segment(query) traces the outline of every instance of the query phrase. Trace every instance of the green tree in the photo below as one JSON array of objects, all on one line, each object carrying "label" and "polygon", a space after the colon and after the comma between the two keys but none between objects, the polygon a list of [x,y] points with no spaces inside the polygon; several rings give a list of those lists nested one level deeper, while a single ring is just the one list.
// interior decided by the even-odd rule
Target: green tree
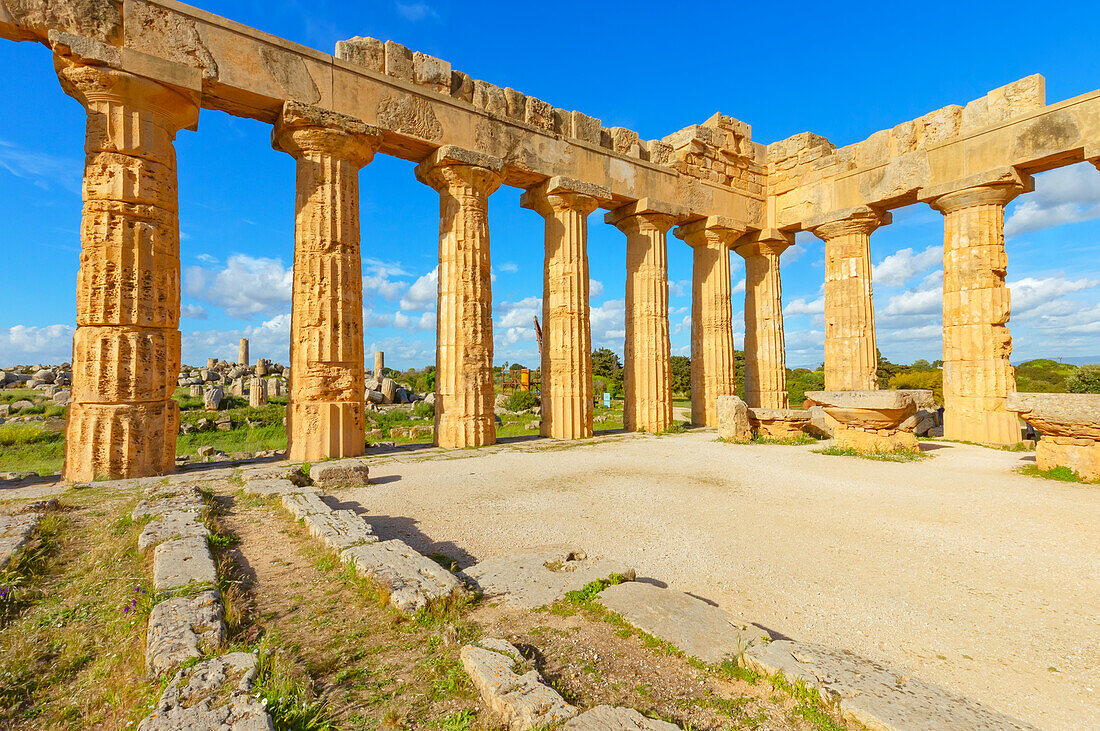
[{"label": "green tree", "polygon": [[524,366],[519,363],[513,363],[510,367],[510,371],[514,372],[523,370]]},{"label": "green tree", "polygon": [[890,362],[887,358],[882,355],[880,350],[876,349],[877,359],[878,357],[877,378],[879,384],[888,383],[893,376],[906,368]]},{"label": "green tree", "polygon": [[914,361],[911,367],[914,370],[930,370],[932,367],[928,361],[924,359],[919,359]]},{"label": "green tree", "polygon": [[680,393],[685,395],[689,395],[691,390],[691,361],[689,357],[683,356],[672,356],[670,360],[671,380],[671,388],[674,393]]},{"label": "green tree", "polygon": [[607,348],[600,348],[592,352],[593,375],[598,376],[611,377],[617,372],[621,370],[622,365],[618,357],[614,352]]},{"label": "green tree", "polygon": [[1071,393],[1089,393],[1100,394],[1100,364],[1083,365],[1075,371],[1066,381],[1067,390]]},{"label": "green tree", "polygon": [[919,389],[932,390],[935,399],[938,404],[943,404],[944,400],[943,391],[943,371],[930,369],[928,370],[912,370],[895,374],[888,383],[887,387],[894,390]]}]

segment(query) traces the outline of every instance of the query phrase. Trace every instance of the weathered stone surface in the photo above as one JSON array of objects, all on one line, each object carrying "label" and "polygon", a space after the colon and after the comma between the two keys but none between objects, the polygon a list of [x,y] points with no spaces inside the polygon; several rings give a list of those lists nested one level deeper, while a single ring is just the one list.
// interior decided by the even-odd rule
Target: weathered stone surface
[{"label": "weathered stone surface", "polygon": [[40,520],[42,515],[36,513],[26,513],[17,515],[6,515],[0,514],[0,569],[6,568],[19,550],[23,547]]},{"label": "weathered stone surface", "polygon": [[385,73],[385,45],[383,41],[374,38],[357,36],[346,40],[336,42],[335,53],[336,58],[354,63],[374,72]]},{"label": "weathered stone surface", "polygon": [[138,731],[206,731],[214,729],[236,731],[271,731],[272,725],[263,703],[252,694],[252,686],[257,677],[258,665],[256,656],[250,653],[236,652],[203,661],[192,667],[178,671],[164,692],[152,713],[139,724]]},{"label": "weathered stone surface", "polygon": [[311,491],[285,493],[281,494],[281,504],[297,519],[303,519],[306,515],[317,514],[327,514],[334,512],[332,508],[322,500],[319,493]]},{"label": "weathered stone surface", "polygon": [[211,411],[215,411],[219,409],[222,401],[224,400],[224,388],[220,385],[215,385],[206,388],[202,395],[204,408]]},{"label": "weathered stone surface", "polygon": [[176,539],[159,544],[154,550],[154,586],[157,591],[170,591],[186,587],[191,583],[214,585],[217,581],[216,568],[208,547],[206,536]]},{"label": "weathered stone surface", "polygon": [[609,587],[599,594],[599,600],[604,606],[620,615],[634,626],[673,645],[688,654],[710,663],[720,663],[726,660],[738,658],[748,648],[771,637],[767,632],[744,619],[687,594],[641,582],[628,582]]},{"label": "weathered stone surface", "polygon": [[[905,451],[914,451],[919,448],[913,429],[916,423],[912,418],[916,412],[914,395],[918,391],[864,390],[846,391],[814,391],[805,393],[807,400],[823,407],[826,415],[838,422],[833,432],[835,446],[842,449],[852,449],[866,453],[879,453]],[[920,399],[925,400],[926,396],[921,394]]]},{"label": "weathered stone surface", "polygon": [[271,479],[257,479],[246,482],[244,489],[245,493],[255,495],[280,495],[289,493],[304,492],[317,492],[319,488],[311,487],[300,487],[291,481],[286,479],[273,478]]},{"label": "weathered stone surface", "polygon": [[316,486],[325,490],[337,488],[352,487],[358,487],[368,484],[369,468],[367,460],[363,459],[342,459],[322,462],[312,464],[310,468],[310,477]]},{"label": "weathered stone surface", "polygon": [[716,400],[717,424],[719,437],[727,441],[740,442],[747,442],[752,440],[752,428],[749,418],[749,410],[745,402],[735,395],[721,395]]},{"label": "weathered stone surface", "polygon": [[149,618],[146,649],[146,664],[151,675],[157,675],[174,669],[186,660],[202,656],[204,649],[208,651],[218,646],[225,639],[225,628],[221,616],[222,607],[219,592],[211,590],[202,592],[193,597],[174,597],[161,602],[153,607]]},{"label": "weathered stone surface", "polygon": [[558,693],[542,682],[537,670],[532,669],[520,674],[516,672],[518,665],[522,664],[522,657],[516,648],[503,640],[482,640],[481,646],[469,645],[464,647],[460,654],[464,668],[496,722],[511,731],[523,731],[559,723],[576,715],[579,710],[564,701]]},{"label": "weathered stone surface", "polygon": [[636,573],[627,565],[605,559],[588,559],[583,552],[565,547],[548,547],[526,551],[515,555],[484,560],[465,570],[464,574],[484,595],[502,598],[504,603],[517,607],[531,609],[547,605],[564,598],[569,591],[579,590],[592,581],[606,578],[612,574],[618,574],[632,581]]},{"label": "weathered stone surface", "polygon": [[915,407],[912,395],[908,391],[890,390],[835,390],[831,391],[806,391],[806,398],[827,408],[886,410],[907,410],[911,406]]},{"label": "weathered stone surface", "polygon": [[1062,466],[1075,471],[1083,479],[1091,481],[1100,481],[1100,441],[1095,441],[1061,437],[1048,437],[1044,436],[1036,446],[1036,462],[1040,470],[1047,470]]},{"label": "weathered stone surface", "polygon": [[771,675],[781,672],[791,682],[799,680],[818,690],[825,701],[837,707],[846,720],[861,723],[869,728],[889,730],[932,729],[1032,729],[1030,725],[991,710],[972,700],[850,652],[834,650],[806,643],[782,640],[752,647],[744,655],[744,663],[755,671]]},{"label": "weathered stone surface", "polygon": [[45,39],[49,30],[61,31],[111,44],[118,43],[122,37],[122,0],[3,0],[0,4],[0,20],[4,15],[5,8],[13,22],[27,32],[29,37]]},{"label": "weathered stone surface", "polygon": [[200,521],[198,512],[193,510],[174,510],[166,513],[146,525],[138,539],[138,545],[139,551],[143,552],[165,541],[181,538],[196,537],[205,537],[208,533],[206,526]]},{"label": "weathered stone surface", "polygon": [[1051,436],[1081,438],[1100,441],[1100,394],[1040,393],[1018,393],[1010,393],[1006,399],[1006,408],[1010,411],[1016,413],[1044,436]]},{"label": "weathered stone surface", "polygon": [[780,268],[780,255],[793,244],[793,238],[778,237],[771,239],[762,239],[738,245],[734,250],[745,259],[746,281],[744,313],[745,317],[745,400],[749,408],[786,409],[788,405],[786,382],[785,355]]},{"label": "weathered stone surface", "polygon": [[779,408],[774,409],[749,407],[749,419],[754,431],[765,437],[780,439],[790,439],[797,438],[803,435],[810,420],[810,414],[807,410]]},{"label": "weathered stone surface", "polygon": [[339,551],[367,543],[373,543],[379,540],[374,534],[369,524],[352,510],[335,510],[328,513],[310,513],[303,517],[304,524],[311,535],[322,540],[331,550]]},{"label": "weathered stone surface", "polygon": [[604,705],[595,707],[569,720],[562,727],[563,731],[679,731],[679,726],[668,722],[647,718],[634,709],[613,707]]},{"label": "weathered stone surface", "polygon": [[140,501],[132,512],[131,517],[133,521],[146,516],[161,516],[174,512],[201,512],[206,506],[201,493],[198,488],[192,485],[176,485],[165,487],[158,487],[148,491],[146,499]]},{"label": "weathered stone surface", "polygon": [[456,577],[438,564],[416,552],[401,540],[393,540],[366,544],[350,548],[341,553],[343,561],[352,563],[360,574],[372,579],[390,592],[389,603],[397,609],[411,615],[435,601],[444,601],[462,594],[463,588]]}]

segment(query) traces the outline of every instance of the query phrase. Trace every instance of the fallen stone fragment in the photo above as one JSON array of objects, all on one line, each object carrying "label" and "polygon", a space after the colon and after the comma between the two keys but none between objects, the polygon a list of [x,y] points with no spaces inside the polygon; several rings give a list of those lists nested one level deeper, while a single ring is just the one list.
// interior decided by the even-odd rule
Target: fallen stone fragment
[{"label": "fallen stone fragment", "polygon": [[635,627],[669,643],[688,654],[709,663],[720,663],[726,660],[735,660],[750,647],[770,639],[770,634],[741,617],[736,617],[722,609],[685,593],[640,582],[630,582],[608,587],[597,598],[604,606],[620,615]]},{"label": "fallen stone fragment", "polygon": [[194,731],[214,729],[230,729],[234,731],[269,731],[274,728],[262,702],[251,694],[251,690],[258,673],[258,662],[256,656],[249,653],[237,652],[209,659],[178,672],[165,690],[153,712],[139,723],[138,731]]},{"label": "fallen stone fragment", "polygon": [[155,676],[174,669],[188,659],[201,657],[203,648],[210,649],[218,646],[225,639],[225,628],[221,615],[222,608],[218,591],[209,590],[192,597],[174,597],[157,604],[152,610],[149,620],[146,650],[146,662],[150,675]]},{"label": "fallen stone fragment", "polygon": [[343,561],[352,563],[363,576],[371,578],[390,592],[389,603],[400,611],[410,615],[426,607],[430,602],[441,601],[460,596],[464,590],[457,578],[444,568],[415,551],[402,541],[394,540],[366,544],[350,548],[341,553]]},{"label": "fallen stone fragment", "polygon": [[38,524],[42,516],[37,513],[25,513],[18,515],[0,515],[0,569],[7,567],[18,551],[21,550]]},{"label": "fallen stone fragment", "polygon": [[339,551],[367,543],[378,542],[378,537],[374,535],[370,525],[352,510],[334,510],[329,513],[314,513],[304,516],[304,523],[312,537],[321,539],[329,549]]},{"label": "fallen stone fragment", "polygon": [[155,488],[147,492],[147,498],[139,502],[132,513],[132,519],[137,520],[142,517],[149,516],[160,516],[175,511],[191,511],[198,512],[204,509],[206,505],[198,488],[190,485],[186,486],[162,487]]},{"label": "fallen stone fragment", "polygon": [[359,458],[349,458],[322,462],[311,465],[309,475],[315,485],[323,489],[329,489],[347,487],[358,487],[368,484],[368,478],[369,470],[367,461]]},{"label": "fallen stone fragment", "polygon": [[293,493],[283,493],[281,497],[282,505],[297,519],[301,519],[310,514],[325,514],[332,513],[333,509],[323,501],[318,493],[312,492],[295,492]]},{"label": "fallen stone fragment", "polygon": [[718,430],[719,437],[725,440],[735,442],[748,442],[752,440],[752,429],[749,419],[748,406],[738,397],[734,395],[724,395],[717,398],[717,408]]},{"label": "fallen stone fragment", "polygon": [[160,543],[174,539],[192,537],[204,537],[209,534],[206,526],[199,521],[199,513],[191,511],[176,511],[168,513],[146,525],[138,539],[138,545],[139,551],[144,552]]},{"label": "fallen stone fragment", "polygon": [[217,581],[216,568],[205,537],[189,537],[164,542],[157,546],[154,553],[154,586],[157,591],[169,591],[186,587],[192,583],[214,585]]},{"label": "fallen stone fragment", "polygon": [[966,729],[970,731],[988,729],[1034,729],[1030,725],[990,709],[971,699],[896,671],[882,664],[847,651],[835,650],[807,643],[782,640],[750,647],[743,656],[744,664],[754,671],[770,675],[782,672],[789,682],[802,681],[806,686],[817,690],[825,702],[837,708],[845,720],[858,722],[872,729]]},{"label": "fallen stone fragment", "polygon": [[465,570],[463,575],[486,596],[499,597],[505,604],[520,608],[531,609],[551,604],[564,598],[568,592],[579,590],[590,583],[617,574],[630,581],[636,576],[634,570],[626,565],[606,559],[586,559],[584,552],[568,547],[535,548],[516,555],[487,559]]},{"label": "fallen stone fragment", "polygon": [[567,721],[563,726],[563,731],[679,731],[680,727],[668,722],[647,718],[636,710],[627,708],[613,707],[604,705],[593,708]]},{"label": "fallen stone fragment", "polygon": [[483,640],[481,646],[465,645],[460,654],[464,669],[479,692],[482,700],[496,721],[511,731],[524,731],[561,722],[576,716],[578,709],[564,701],[560,695],[542,682],[537,670],[532,669],[520,675],[515,670],[522,656],[516,648],[503,640]]}]

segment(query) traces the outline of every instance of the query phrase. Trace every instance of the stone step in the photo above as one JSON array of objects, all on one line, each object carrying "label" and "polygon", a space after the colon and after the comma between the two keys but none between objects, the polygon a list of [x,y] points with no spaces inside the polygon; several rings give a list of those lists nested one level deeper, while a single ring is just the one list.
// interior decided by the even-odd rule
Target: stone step
[{"label": "stone step", "polygon": [[338,552],[359,545],[378,542],[378,537],[374,535],[370,525],[352,510],[333,510],[329,513],[314,513],[305,515],[303,521],[310,535],[323,541],[328,548]]},{"label": "stone step", "polygon": [[345,562],[352,563],[360,574],[373,580],[389,591],[389,603],[403,613],[411,615],[433,603],[459,597],[465,592],[463,586],[455,576],[438,564],[420,554],[398,539],[385,541],[361,545],[344,550],[340,556]]},{"label": "stone step", "polygon": [[488,597],[498,598],[506,605],[526,609],[534,609],[564,599],[567,593],[582,589],[589,583],[617,574],[633,581],[635,571],[625,564],[605,559],[588,559],[585,553],[574,547],[560,546],[532,549],[515,555],[486,559],[465,570],[463,574],[475,588]]},{"label": "stone step", "polygon": [[146,492],[146,498],[138,503],[131,516],[134,521],[144,517],[159,517],[171,512],[183,511],[200,512],[207,506],[198,488],[192,485],[177,485],[179,486],[156,487]]}]

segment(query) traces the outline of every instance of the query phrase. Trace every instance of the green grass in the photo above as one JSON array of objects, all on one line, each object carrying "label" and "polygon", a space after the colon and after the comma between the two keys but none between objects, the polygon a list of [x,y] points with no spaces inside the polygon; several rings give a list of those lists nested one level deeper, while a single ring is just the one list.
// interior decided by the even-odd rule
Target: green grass
[{"label": "green grass", "polygon": [[64,461],[64,433],[44,430],[36,422],[29,423],[0,425],[0,472],[33,472],[43,476],[60,472]]},{"label": "green grass", "polygon": [[865,453],[849,448],[828,447],[822,449],[810,450],[816,453],[834,456],[847,456],[880,461],[895,462],[913,462],[928,458],[924,453],[917,451],[879,452]]},{"label": "green grass", "polygon": [[261,641],[256,651],[259,661],[257,679],[253,686],[253,693],[263,700],[275,728],[287,731],[333,731],[337,728],[330,709],[323,699],[318,699],[310,686],[308,679],[296,673],[282,660],[280,653],[271,651],[266,641]]},{"label": "green grass", "polygon": [[1026,476],[1039,477],[1064,482],[1068,482],[1086,484],[1100,484],[1100,480],[1091,481],[1084,479],[1081,475],[1071,468],[1064,466],[1058,466],[1045,470],[1041,470],[1037,465],[1029,464],[1015,468],[1017,472]]},{"label": "green grass", "polygon": [[228,432],[218,431],[197,432],[179,436],[177,440],[177,454],[196,455],[199,446],[211,446],[228,454],[236,452],[253,453],[268,450],[284,450],[287,445],[286,430],[281,424],[250,428],[246,427],[234,429]]},{"label": "green grass", "polygon": [[782,438],[774,437],[769,437],[755,433],[750,443],[754,444],[771,445],[802,446],[812,444],[816,444],[818,440],[807,434],[803,434],[797,437]]}]

